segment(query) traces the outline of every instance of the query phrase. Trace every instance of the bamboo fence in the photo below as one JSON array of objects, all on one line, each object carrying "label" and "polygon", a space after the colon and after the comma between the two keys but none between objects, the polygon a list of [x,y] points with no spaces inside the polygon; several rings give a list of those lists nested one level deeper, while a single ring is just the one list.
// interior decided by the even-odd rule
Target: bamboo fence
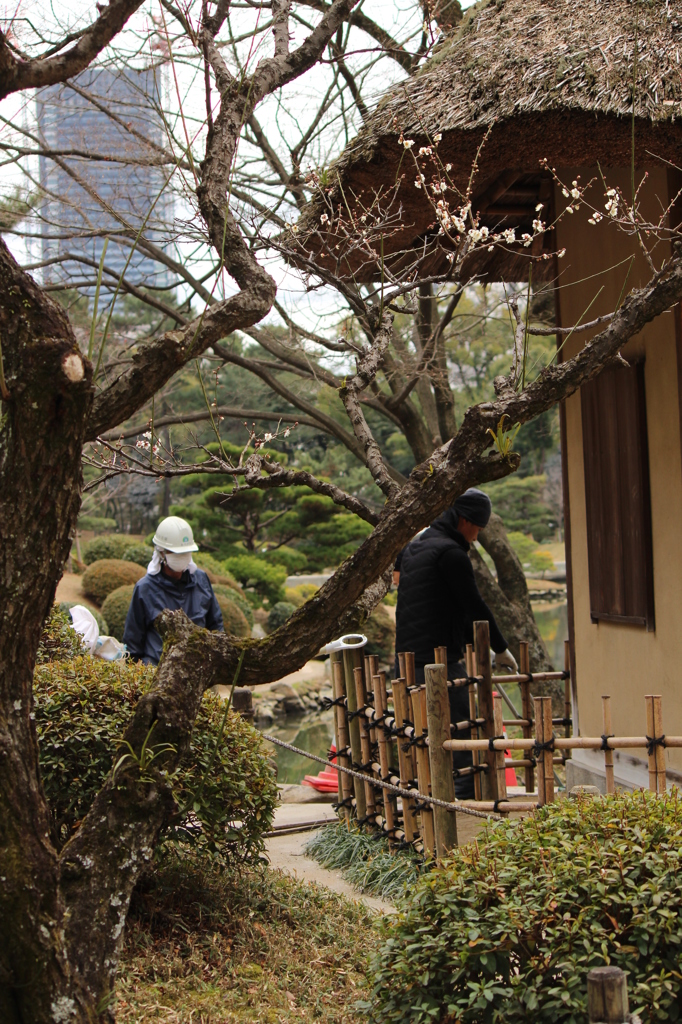
[{"label": "bamboo fence", "polygon": [[[665,748],[682,746],[682,737],[663,735],[661,696],[646,696],[646,735],[625,737],[612,735],[610,697],[603,697],[603,735],[596,737],[572,736],[570,659],[567,641],[563,671],[530,673],[528,643],[521,643],[518,673],[492,676],[488,622],[474,623],[474,644],[466,647],[465,677],[447,680],[447,650],[437,647],[432,665],[424,666],[425,684],[416,684],[413,653],[398,653],[399,676],[389,688],[375,656],[362,656],[361,649],[347,649],[332,653],[337,763],[361,776],[339,773],[339,805],[349,822],[352,815],[360,825],[377,828],[387,835],[393,849],[407,843],[424,853],[441,857],[457,843],[456,813],[444,807],[427,803],[428,797],[465,810],[503,814],[529,811],[555,799],[555,767],[566,763],[574,748],[603,750],[607,793],[614,793],[614,749],[647,749],[650,789],[657,794],[666,792]],[[564,681],[564,715],[552,717],[552,697],[532,697],[531,687],[535,682]],[[451,725],[448,689],[467,687],[469,718]],[[507,792],[506,768],[522,769],[527,797],[510,800]],[[455,801],[454,778],[473,776],[475,799]],[[471,751],[472,765],[454,769],[452,755],[456,751]],[[519,712],[505,688],[518,683],[521,707]],[[400,797],[376,784],[380,781],[400,788]],[[521,758],[507,757],[507,753],[522,751]],[[507,736],[506,729],[515,729],[521,735]],[[514,717],[504,718],[503,703]]]}]

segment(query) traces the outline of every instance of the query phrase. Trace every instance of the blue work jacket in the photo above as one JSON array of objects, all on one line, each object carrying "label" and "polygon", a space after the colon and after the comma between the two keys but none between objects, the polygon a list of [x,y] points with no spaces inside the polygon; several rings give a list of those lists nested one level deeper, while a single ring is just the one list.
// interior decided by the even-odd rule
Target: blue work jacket
[{"label": "blue work jacket", "polygon": [[154,619],[165,609],[182,609],[191,621],[212,631],[224,631],[222,614],[207,576],[200,568],[193,574],[186,570],[180,580],[174,580],[161,571],[154,575],[147,574],[136,583],[126,619],[123,640],[131,657],[135,660],[141,660],[146,664],[158,664],[162,651],[162,639],[153,626]]}]

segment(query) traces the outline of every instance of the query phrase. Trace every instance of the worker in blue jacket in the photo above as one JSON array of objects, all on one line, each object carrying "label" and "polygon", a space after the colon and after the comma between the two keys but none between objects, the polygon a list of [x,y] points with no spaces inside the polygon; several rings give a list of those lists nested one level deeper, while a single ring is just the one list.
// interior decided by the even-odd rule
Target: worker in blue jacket
[{"label": "worker in blue jacket", "polygon": [[198,550],[190,525],[180,517],[170,516],[161,522],[153,539],[154,555],[148,566],[146,575],[136,583],[126,619],[123,640],[132,659],[157,666],[162,652],[162,639],[153,624],[156,617],[165,609],[182,609],[191,621],[212,631],[224,631],[222,615],[207,575],[193,562],[192,553]]}]

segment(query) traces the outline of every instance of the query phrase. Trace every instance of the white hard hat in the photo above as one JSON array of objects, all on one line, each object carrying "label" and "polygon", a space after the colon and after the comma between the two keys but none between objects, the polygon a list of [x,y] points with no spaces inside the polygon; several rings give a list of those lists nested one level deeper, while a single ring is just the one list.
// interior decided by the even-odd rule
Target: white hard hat
[{"label": "white hard hat", "polygon": [[157,547],[172,553],[194,552],[199,550],[194,541],[192,529],[188,522],[176,516],[166,517],[159,525],[153,539],[153,544]]}]

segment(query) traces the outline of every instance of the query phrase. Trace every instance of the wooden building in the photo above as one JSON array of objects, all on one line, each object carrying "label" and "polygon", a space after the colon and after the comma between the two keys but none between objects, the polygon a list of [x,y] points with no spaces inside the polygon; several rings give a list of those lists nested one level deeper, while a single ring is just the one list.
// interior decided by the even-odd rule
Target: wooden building
[{"label": "wooden building", "polygon": [[[544,220],[551,223],[571,201],[541,162],[545,159],[563,182],[595,180],[590,195],[603,212],[605,185],[631,195],[633,162],[636,183],[648,172],[640,203],[642,215],[656,222],[682,187],[682,17],[682,4],[662,0],[486,0],[469,9],[456,31],[436,51],[416,77],[392,89],[332,170],[348,204],[368,203],[379,186],[396,187],[403,214],[400,227],[386,239],[384,257],[398,266],[417,245],[432,253],[431,269],[445,266],[446,256],[433,228],[433,210],[417,187],[404,140],[413,140],[412,154],[441,135],[437,150],[455,185],[464,190],[482,140],[472,207],[491,230],[512,226],[530,232],[540,203]],[[573,656],[575,725],[584,735],[602,734],[601,694],[612,694],[613,730],[620,735],[644,733],[644,694],[663,694],[665,732],[682,734],[682,336],[679,307],[655,320],[623,350],[630,366],[610,369],[565,403],[561,416],[570,636]],[[473,280],[527,281],[530,258],[567,250],[562,261],[553,257],[533,262],[533,282],[555,282],[557,325],[570,325],[613,311],[625,289],[648,282],[652,273],[638,242],[605,220],[595,227],[584,206],[526,248],[518,245],[479,253],[467,271]],[[603,782],[603,755],[576,750],[568,782]],[[622,752],[615,757],[616,782],[629,788],[647,784],[646,761]],[[669,783],[682,781],[682,752],[666,752]],[[566,339],[559,357],[572,356],[591,335],[582,332]],[[656,264],[669,254],[669,243],[648,240]],[[355,262],[351,270],[366,281],[376,276],[376,267]],[[312,206],[306,217],[319,219],[319,207]]]}]

